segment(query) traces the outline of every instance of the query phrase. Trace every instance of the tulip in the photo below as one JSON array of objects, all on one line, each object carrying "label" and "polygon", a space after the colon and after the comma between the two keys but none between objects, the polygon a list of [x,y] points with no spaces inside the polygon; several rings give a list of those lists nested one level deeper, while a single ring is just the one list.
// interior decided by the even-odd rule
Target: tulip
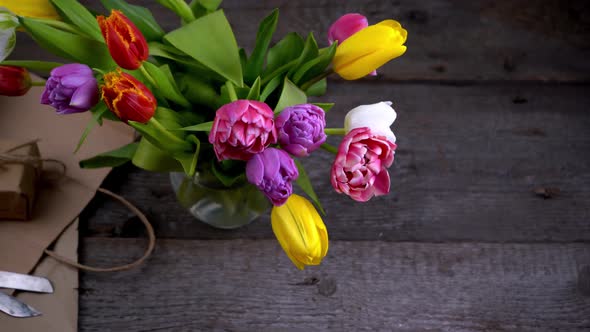
[{"label": "tulip", "polygon": [[255,155],[247,162],[246,169],[247,180],[259,188],[275,206],[283,205],[292,193],[292,181],[296,179],[299,174],[296,166],[293,160],[287,153],[282,150],[274,148],[267,148],[262,152]]},{"label": "tulip", "polygon": [[301,270],[308,265],[319,265],[328,252],[328,238],[327,229],[317,211],[309,201],[298,195],[294,194],[289,197],[285,205],[273,207],[271,214],[271,222],[273,231],[284,251],[296,267]]},{"label": "tulip", "polygon": [[137,27],[120,11],[112,9],[111,14],[107,19],[103,16],[98,16],[97,20],[104,38],[108,47],[110,53],[115,62],[122,68],[129,70],[137,70],[149,56],[149,49],[145,38]]},{"label": "tulip", "polygon": [[0,62],[4,61],[10,54],[13,50],[16,42],[16,33],[15,31],[19,24],[18,18],[12,13],[5,8],[0,7]]},{"label": "tulip", "polygon": [[320,147],[326,140],[326,135],[323,130],[326,124],[325,117],[325,112],[318,106],[311,104],[303,104],[285,108],[275,120],[275,125],[277,129],[279,143],[284,150],[293,155],[299,157],[305,157]]},{"label": "tulip", "polygon": [[347,133],[354,129],[368,126],[373,134],[384,136],[393,143],[396,143],[396,138],[390,127],[396,119],[397,115],[395,111],[391,106],[392,102],[386,101],[388,102],[380,102],[375,104],[358,106],[347,113],[344,124],[345,132]]},{"label": "tulip", "polygon": [[81,64],[68,64],[56,68],[52,70],[49,78],[46,83],[44,91],[41,98],[41,103],[53,106],[56,110],[58,114],[67,114],[84,112],[96,105],[99,100],[98,85],[96,80],[93,75],[92,69],[85,65]]},{"label": "tulip", "polygon": [[369,127],[362,127],[351,130],[343,139],[340,145],[331,170],[331,183],[334,189],[339,193],[343,193],[355,200],[361,202],[366,202],[374,196],[386,195],[390,191],[390,178],[387,168],[390,167],[394,160],[394,152],[397,146],[384,136],[374,134]]},{"label": "tulip", "polygon": [[359,31],[338,45],[333,61],[333,70],[346,80],[353,80],[361,78],[369,74],[389,61],[402,55],[406,50],[406,46],[402,45],[406,42],[407,32],[397,21],[391,20],[386,20],[374,25],[373,25]]},{"label": "tulip", "polygon": [[250,100],[237,100],[222,106],[217,110],[209,137],[209,142],[213,145],[216,156],[219,161],[230,159],[242,160],[247,161],[254,155],[263,151],[268,145],[276,143],[277,139],[277,133],[274,124],[274,114],[271,108],[266,104],[262,102]]},{"label": "tulip", "polygon": [[368,21],[366,17],[360,14],[354,13],[350,13],[344,15],[334,22],[330,27],[328,31],[328,40],[330,45],[336,41],[341,43],[348,38],[357,32],[367,27],[368,27]]},{"label": "tulip", "polygon": [[30,76],[28,72],[25,68],[20,67],[4,66],[0,66],[0,95],[9,96],[21,96],[26,94],[29,90],[32,85]]},{"label": "tulip", "polygon": [[5,7],[17,15],[27,17],[49,19],[59,19],[60,17],[51,3],[47,0],[0,0],[0,7]]},{"label": "tulip", "polygon": [[102,87],[102,98],[105,102],[110,110],[120,118],[124,122],[133,121],[145,124],[153,117],[157,104],[156,99],[148,88],[142,83],[129,74],[119,71],[109,73],[104,76],[105,83]]}]

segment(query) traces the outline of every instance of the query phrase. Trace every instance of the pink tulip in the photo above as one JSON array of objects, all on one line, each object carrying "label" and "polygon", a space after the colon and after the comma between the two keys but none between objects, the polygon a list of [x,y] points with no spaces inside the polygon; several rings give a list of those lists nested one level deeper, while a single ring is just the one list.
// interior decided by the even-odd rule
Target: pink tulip
[{"label": "pink tulip", "polygon": [[217,110],[212,129],[209,135],[209,141],[213,146],[218,160],[234,159],[247,161],[254,155],[263,151],[269,144],[273,144],[277,142],[277,133],[274,125],[273,112],[267,104],[258,101],[244,100],[238,100],[223,106]]},{"label": "pink tulip", "polygon": [[387,169],[393,162],[396,145],[384,136],[374,135],[368,127],[362,127],[351,130],[343,139],[339,147],[331,172],[331,181],[332,185],[337,192],[346,194],[354,200],[361,202],[365,202],[374,196],[386,195],[390,191],[390,178]]},{"label": "pink tulip", "polygon": [[[350,13],[342,16],[331,25],[328,31],[328,40],[330,45],[336,41],[340,44],[357,32],[367,27],[368,27],[368,21],[366,17],[360,14],[356,13]],[[374,71],[369,74],[371,76],[376,76],[378,72]]]}]

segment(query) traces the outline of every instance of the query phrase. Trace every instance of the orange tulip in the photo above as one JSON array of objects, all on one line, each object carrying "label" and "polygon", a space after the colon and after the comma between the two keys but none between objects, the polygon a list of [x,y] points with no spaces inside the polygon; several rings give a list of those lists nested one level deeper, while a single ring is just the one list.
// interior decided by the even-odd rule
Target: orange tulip
[{"label": "orange tulip", "polygon": [[132,70],[138,69],[149,56],[149,49],[145,38],[137,27],[121,12],[117,10],[112,10],[111,15],[107,18],[98,15],[97,20],[104,38],[108,47],[110,53],[112,57],[119,66],[125,69]]},{"label": "orange tulip", "polygon": [[149,89],[142,83],[129,74],[120,71],[108,73],[104,77],[105,84],[102,87],[102,98],[110,110],[120,118],[124,122],[133,121],[146,124],[153,116],[157,105],[157,101]]}]

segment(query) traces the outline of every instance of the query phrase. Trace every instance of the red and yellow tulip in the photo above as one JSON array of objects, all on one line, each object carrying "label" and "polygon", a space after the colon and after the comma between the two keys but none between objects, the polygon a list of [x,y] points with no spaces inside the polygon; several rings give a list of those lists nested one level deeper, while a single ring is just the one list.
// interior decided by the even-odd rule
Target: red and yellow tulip
[{"label": "red and yellow tulip", "polygon": [[101,89],[102,93],[102,98],[110,110],[120,118],[124,122],[133,121],[146,124],[153,116],[157,106],[157,102],[151,91],[142,83],[130,75],[119,70],[115,72],[107,73],[104,77],[104,84]]},{"label": "red and yellow tulip", "polygon": [[30,76],[28,72],[25,68],[20,67],[4,66],[0,66],[0,95],[9,96],[20,96],[24,95],[28,92],[32,85]]},{"label": "red and yellow tulip", "polygon": [[122,68],[129,70],[137,70],[149,56],[149,49],[145,38],[137,27],[121,12],[117,10],[112,10],[110,17],[100,16],[96,18],[111,55],[115,62]]}]

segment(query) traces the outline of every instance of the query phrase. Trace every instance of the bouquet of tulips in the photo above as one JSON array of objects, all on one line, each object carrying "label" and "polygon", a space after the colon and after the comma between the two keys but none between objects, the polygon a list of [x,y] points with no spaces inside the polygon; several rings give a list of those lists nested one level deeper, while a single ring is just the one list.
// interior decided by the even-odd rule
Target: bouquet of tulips
[{"label": "bouquet of tulips", "polygon": [[[210,171],[223,185],[230,186],[240,179],[245,179],[259,189],[274,206],[271,213],[272,228],[285,252],[298,268],[319,264],[328,249],[327,230],[314,205],[323,210],[299,160],[321,148],[336,155],[331,170],[331,182],[335,190],[361,202],[390,191],[388,168],[394,161],[395,139],[390,127],[397,116],[389,101],[360,106],[347,113],[343,128],[326,128],[325,115],[333,103],[308,103],[308,96],[322,96],[327,88],[327,77],[334,73],[346,80],[354,80],[376,74],[376,69],[405,52],[406,31],[395,20],[386,20],[371,26],[361,14],[345,14],[329,28],[326,47],[320,48],[311,32],[306,38],[291,32],[271,46],[279,14],[277,9],[261,21],[254,47],[249,54],[238,46],[230,25],[219,5],[222,0],[157,0],[159,4],[178,14],[182,25],[173,31],[163,31],[148,9],[119,0],[101,0],[108,16],[96,15],[75,0],[0,0],[0,70],[0,95],[24,95],[32,85],[45,85],[40,103],[50,105],[61,115],[90,111],[93,116],[78,145],[82,144],[89,130],[107,120],[124,122],[142,135],[139,141],[82,162],[83,167],[116,166],[128,161],[148,171],[184,171],[189,178],[199,171]],[[67,60],[68,64],[36,61],[4,60],[16,44],[16,29],[24,30],[42,47]],[[26,69],[48,74],[47,82],[32,82]],[[325,143],[327,135],[344,135],[340,147],[334,147]],[[293,182],[297,183],[314,204],[303,197],[293,194]]]}]

